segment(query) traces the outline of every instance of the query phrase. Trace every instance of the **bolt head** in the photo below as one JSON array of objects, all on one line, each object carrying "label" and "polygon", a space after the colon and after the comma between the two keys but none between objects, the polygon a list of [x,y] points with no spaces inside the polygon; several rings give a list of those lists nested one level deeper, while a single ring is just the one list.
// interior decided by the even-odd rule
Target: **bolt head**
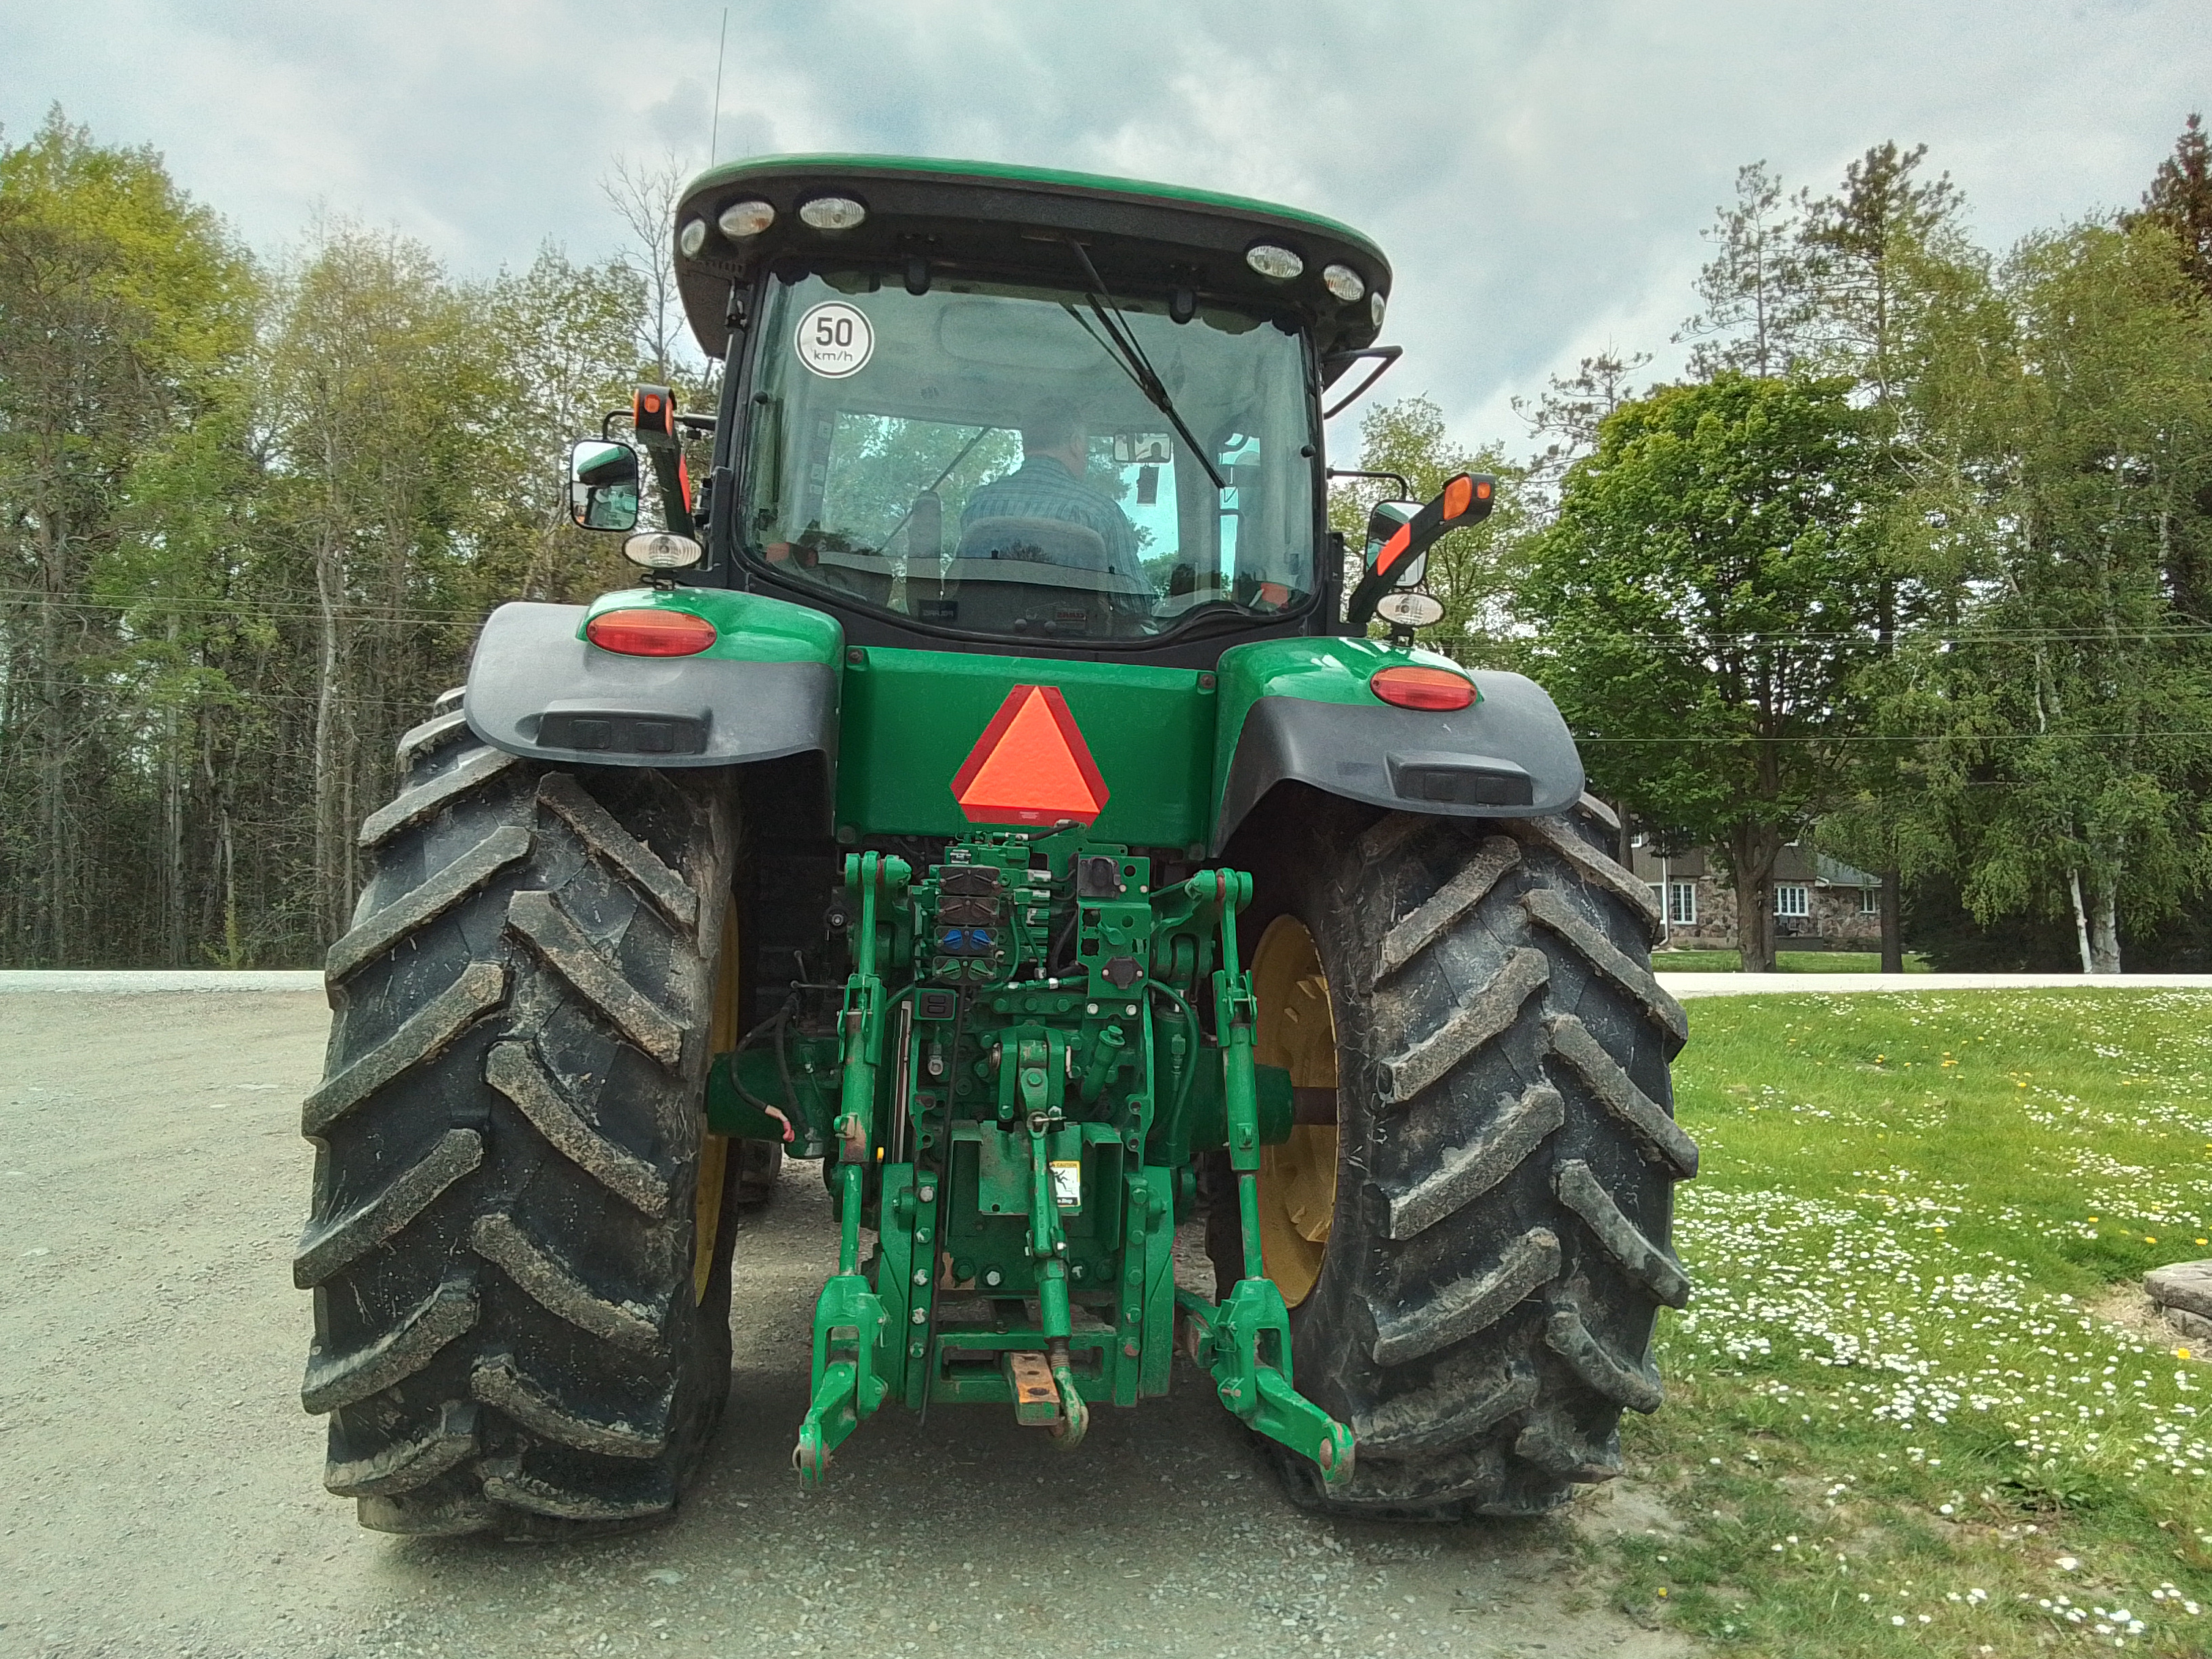
[{"label": "bolt head", "polygon": [[920,1201],[925,1203],[934,1202],[936,1196],[936,1189],[933,1185],[924,1185],[918,1189],[917,1195]]}]

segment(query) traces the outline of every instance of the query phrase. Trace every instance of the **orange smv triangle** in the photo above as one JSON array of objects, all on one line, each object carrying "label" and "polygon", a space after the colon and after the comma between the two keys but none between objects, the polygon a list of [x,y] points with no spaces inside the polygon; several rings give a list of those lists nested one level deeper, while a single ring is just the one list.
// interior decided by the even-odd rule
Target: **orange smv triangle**
[{"label": "orange smv triangle", "polygon": [[1060,690],[1055,687],[1018,684],[1012,689],[957,773],[951,787],[969,822],[1047,825],[1069,819],[1087,826],[1102,813],[1109,793]]}]

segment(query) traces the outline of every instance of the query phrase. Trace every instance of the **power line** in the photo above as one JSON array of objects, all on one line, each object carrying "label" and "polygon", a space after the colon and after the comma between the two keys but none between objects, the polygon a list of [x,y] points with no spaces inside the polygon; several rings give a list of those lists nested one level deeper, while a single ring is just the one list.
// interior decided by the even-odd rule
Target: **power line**
[{"label": "power line", "polygon": [[1893,736],[1870,733],[1846,733],[1765,738],[1751,734],[1735,737],[1677,736],[1644,738],[1606,737],[1574,734],[1577,745],[1731,745],[1767,744],[1948,744],[1967,745],[1984,741],[2082,740],[2146,740],[2172,738],[2212,738],[2212,731],[2079,731],[2063,729],[2042,732],[1982,732]]}]

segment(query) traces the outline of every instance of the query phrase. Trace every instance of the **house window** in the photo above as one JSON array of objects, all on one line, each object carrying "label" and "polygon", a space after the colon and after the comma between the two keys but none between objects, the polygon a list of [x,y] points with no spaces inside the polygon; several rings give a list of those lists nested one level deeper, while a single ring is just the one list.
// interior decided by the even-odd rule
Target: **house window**
[{"label": "house window", "polygon": [[1778,918],[1804,918],[1809,915],[1808,886],[1803,883],[1777,884],[1775,890],[1775,914]]},{"label": "house window", "polygon": [[1876,888],[1863,887],[1859,890],[1859,913],[1862,916],[1878,915],[1880,908],[1880,890]]},{"label": "house window", "polygon": [[1668,884],[1668,921],[1671,925],[1694,926],[1697,921],[1696,888],[1693,881],[1672,881]]}]

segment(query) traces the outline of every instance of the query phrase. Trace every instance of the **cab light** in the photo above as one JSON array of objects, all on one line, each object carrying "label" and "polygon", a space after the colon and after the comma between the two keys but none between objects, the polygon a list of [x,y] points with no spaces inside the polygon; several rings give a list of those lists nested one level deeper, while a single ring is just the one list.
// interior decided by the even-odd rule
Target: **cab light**
[{"label": "cab light", "polygon": [[1395,706],[1419,710],[1447,711],[1467,708],[1476,699],[1474,684],[1462,675],[1443,669],[1409,665],[1382,668],[1370,678],[1370,689],[1380,700]]},{"label": "cab light", "polygon": [[1366,283],[1357,270],[1345,264],[1330,264],[1325,267],[1322,275],[1323,284],[1334,297],[1347,304],[1355,302],[1366,295]]},{"label": "cab light", "polygon": [[771,227],[775,220],[775,210],[769,203],[756,199],[744,199],[724,207],[716,222],[725,235],[733,240],[740,240],[759,234]]},{"label": "cab light", "polygon": [[816,198],[802,204],[799,210],[799,218],[810,228],[824,231],[841,231],[856,228],[865,221],[867,213],[861,204],[848,198],[827,196]]},{"label": "cab light", "polygon": [[1276,245],[1261,243],[1249,248],[1245,256],[1248,265],[1260,275],[1271,280],[1287,281],[1297,277],[1304,270],[1304,261],[1293,251]]},{"label": "cab light", "polygon": [[672,610],[635,608],[607,611],[589,620],[585,629],[588,641],[600,648],[623,654],[669,657],[695,654],[714,645],[718,636],[713,623],[696,615]]},{"label": "cab light", "polygon": [[679,248],[685,258],[696,258],[704,248],[708,234],[708,226],[703,219],[694,217],[685,222],[680,229],[678,240]]}]

